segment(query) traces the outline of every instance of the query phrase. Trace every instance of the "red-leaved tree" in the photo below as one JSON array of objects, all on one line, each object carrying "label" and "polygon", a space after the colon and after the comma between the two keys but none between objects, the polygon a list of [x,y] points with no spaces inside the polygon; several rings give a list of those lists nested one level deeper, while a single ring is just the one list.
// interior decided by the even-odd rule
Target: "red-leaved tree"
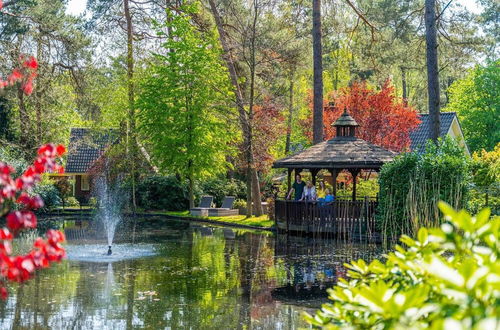
[{"label": "red-leaved tree", "polygon": [[[254,108],[252,126],[254,138],[253,140],[254,158],[257,169],[260,172],[264,172],[268,171],[274,159],[272,147],[275,146],[279,138],[286,133],[286,128],[284,124],[285,119],[279,108],[275,105],[269,102],[264,102],[264,105],[255,105]],[[242,169],[245,160],[241,158],[237,160]],[[242,151],[239,155],[244,155],[243,145],[241,143],[240,148]]]},{"label": "red-leaved tree", "polygon": [[[380,90],[370,89],[365,82],[355,82],[350,86],[329,94],[324,107],[324,132],[325,139],[332,139],[335,135],[335,129],[331,126],[340,116],[346,108],[350,115],[357,121],[360,126],[357,130],[357,137],[394,151],[402,151],[406,149],[410,146],[410,142],[409,133],[418,126],[420,122],[417,111],[410,106],[404,104],[403,100],[395,96],[394,86],[387,80]],[[312,138],[311,127],[312,116],[302,123],[305,132],[308,137]]]}]

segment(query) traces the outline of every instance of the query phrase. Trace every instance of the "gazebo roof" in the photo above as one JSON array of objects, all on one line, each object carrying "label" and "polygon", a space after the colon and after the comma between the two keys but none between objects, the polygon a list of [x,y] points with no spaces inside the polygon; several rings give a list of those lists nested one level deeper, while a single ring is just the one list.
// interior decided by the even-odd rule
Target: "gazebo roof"
[{"label": "gazebo roof", "polygon": [[331,125],[335,127],[340,126],[359,126],[359,125],[352,116],[350,116],[347,112],[347,110],[345,110],[341,116]]},{"label": "gazebo roof", "polygon": [[351,136],[338,136],[330,140],[319,143],[303,151],[291,156],[277,160],[273,165],[274,168],[324,169],[329,169],[333,168],[340,169],[378,169],[385,163],[393,160],[397,153],[372,144],[362,139]]}]

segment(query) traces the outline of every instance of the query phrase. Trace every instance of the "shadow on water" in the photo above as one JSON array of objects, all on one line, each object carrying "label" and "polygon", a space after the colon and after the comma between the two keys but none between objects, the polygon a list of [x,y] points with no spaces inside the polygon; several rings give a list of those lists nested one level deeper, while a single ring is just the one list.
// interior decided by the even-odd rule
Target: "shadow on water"
[{"label": "shadow on water", "polygon": [[41,328],[94,329],[141,328],[158,329],[162,328],[183,329],[293,329],[306,326],[299,315],[303,311],[312,311],[326,301],[326,289],[334,284],[338,277],[346,276],[342,264],[354,258],[372,259],[381,253],[372,246],[341,244],[326,240],[288,237],[263,233],[212,227],[193,223],[155,218],[142,219],[124,219],[117,228],[115,239],[117,251],[125,255],[133,254],[135,249],[146,249],[132,258],[107,259],[92,256],[96,247],[105,246],[107,238],[98,222],[51,219],[52,223],[66,232],[70,259],[39,273],[37,277],[24,285],[10,287],[11,297],[5,302],[0,302],[0,329]]}]

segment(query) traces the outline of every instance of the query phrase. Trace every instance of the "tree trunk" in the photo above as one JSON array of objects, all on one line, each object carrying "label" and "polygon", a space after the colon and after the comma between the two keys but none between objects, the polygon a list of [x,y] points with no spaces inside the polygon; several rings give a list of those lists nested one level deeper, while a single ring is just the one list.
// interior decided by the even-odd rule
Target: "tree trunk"
[{"label": "tree trunk", "polygon": [[323,99],[322,58],[322,43],[321,39],[322,35],[321,28],[321,0],[313,0],[313,27],[312,31],[313,39],[313,51],[314,81],[313,117],[313,145],[323,141]]},{"label": "tree trunk", "polygon": [[293,99],[294,93],[293,95],[294,84],[293,75],[292,73],[290,78],[289,93],[289,112],[287,124],[286,140],[285,149],[285,156],[286,154],[287,156],[290,151],[291,136],[293,119]]},{"label": "tree trunk", "polygon": [[256,51],[255,46],[256,30],[258,14],[258,10],[255,0],[254,3],[254,13],[251,37],[250,60],[250,74],[251,72],[250,80],[249,111],[248,115],[249,127],[249,141],[250,143],[248,149],[248,161],[251,177],[246,179],[251,182],[253,207],[253,214],[257,216],[262,216],[262,208],[260,194],[260,187],[258,174],[255,165],[253,151],[253,131],[252,127],[253,123],[253,111],[255,100],[255,74],[256,66],[255,53]]},{"label": "tree trunk", "polygon": [[19,109],[20,131],[20,144],[27,149],[33,148],[32,138],[30,138],[31,135],[29,131],[30,124],[30,120],[29,115],[27,111],[26,106],[24,99],[24,93],[23,89],[19,86],[17,93],[19,104]]},{"label": "tree trunk", "polygon": [[215,4],[215,0],[209,0],[210,8],[216,24],[219,35],[219,39],[223,50],[223,59],[225,62],[229,72],[231,82],[233,86],[236,99],[236,104],[238,111],[240,124],[242,128],[244,140],[243,143],[246,150],[247,164],[247,216],[251,216],[252,210],[252,176],[253,154],[252,145],[251,122],[248,114],[245,109],[244,100],[238,80],[238,75],[233,61],[231,57],[230,48],[226,37],[226,33],[222,21]]},{"label": "tree trunk", "polygon": [[431,134],[430,138],[436,143],[440,135],[440,96],[439,85],[438,66],[437,37],[436,16],[435,12],[436,4],[436,0],[425,0],[425,15],[426,37],[426,57],[428,85],[428,97],[429,117],[431,121]]},{"label": "tree trunk", "polygon": [[195,207],[194,204],[194,180],[192,175],[191,173],[188,179],[189,183],[189,204],[189,208],[191,209]]},{"label": "tree trunk", "polygon": [[134,69],[133,46],[133,31],[132,20],[129,5],[129,0],[123,0],[124,8],[124,13],[126,21],[127,37],[127,77],[128,99],[128,124],[127,135],[128,149],[131,175],[132,195],[132,200],[133,212],[136,213],[136,151],[137,147],[135,132],[135,108],[134,85],[133,81]]},{"label": "tree trunk", "polygon": [[402,96],[404,105],[407,106],[408,104],[407,85],[406,73],[406,69],[403,67],[401,67],[402,79]]},{"label": "tree trunk", "polygon": [[[36,93],[35,92],[36,100],[35,106],[36,112],[36,139],[37,145],[42,145],[43,141],[42,134],[42,108],[41,101],[42,97],[41,84],[37,84]],[[37,59],[40,64],[41,62],[42,50],[41,35],[39,35],[37,41]],[[41,31],[38,32],[41,33]]]}]

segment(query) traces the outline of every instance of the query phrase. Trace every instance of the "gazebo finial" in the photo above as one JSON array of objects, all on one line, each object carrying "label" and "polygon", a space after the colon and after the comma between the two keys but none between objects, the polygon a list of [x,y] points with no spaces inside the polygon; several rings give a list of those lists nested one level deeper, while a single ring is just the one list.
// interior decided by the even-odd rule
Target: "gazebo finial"
[{"label": "gazebo finial", "polygon": [[347,110],[347,106],[346,108],[345,106],[343,114],[334,122],[332,126],[336,127],[336,136],[339,137],[355,137],[355,130],[359,125],[354,119],[354,118],[350,116]]}]

